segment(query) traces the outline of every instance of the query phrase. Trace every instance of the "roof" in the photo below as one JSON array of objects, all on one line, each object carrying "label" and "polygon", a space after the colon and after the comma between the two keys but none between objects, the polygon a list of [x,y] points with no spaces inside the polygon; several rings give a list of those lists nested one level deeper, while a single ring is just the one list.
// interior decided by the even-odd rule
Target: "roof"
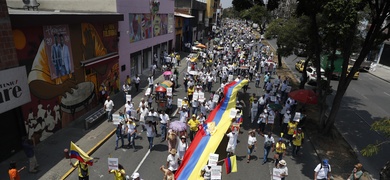
[{"label": "roof", "polygon": [[186,14],[175,12],[174,11],[174,15],[177,16],[185,18],[194,18],[194,16]]}]

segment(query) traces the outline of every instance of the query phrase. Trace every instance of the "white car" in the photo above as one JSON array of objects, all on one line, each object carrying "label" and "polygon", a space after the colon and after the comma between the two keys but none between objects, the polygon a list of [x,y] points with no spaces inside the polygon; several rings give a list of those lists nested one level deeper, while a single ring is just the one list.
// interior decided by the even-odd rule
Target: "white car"
[{"label": "white car", "polygon": [[[316,68],[312,67],[308,67],[306,68],[307,78],[307,83],[316,83],[317,79]],[[325,74],[325,70],[321,68],[321,78],[322,80],[326,80]]]}]

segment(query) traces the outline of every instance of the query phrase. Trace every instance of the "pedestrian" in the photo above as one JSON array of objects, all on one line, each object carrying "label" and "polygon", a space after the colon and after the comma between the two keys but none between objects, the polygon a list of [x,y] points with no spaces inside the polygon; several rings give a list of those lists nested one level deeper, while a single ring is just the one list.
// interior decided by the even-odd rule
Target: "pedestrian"
[{"label": "pedestrian", "polygon": [[39,165],[38,164],[35,155],[34,147],[35,143],[34,142],[34,138],[32,139],[28,139],[27,137],[23,137],[22,147],[26,155],[29,160],[29,172],[32,173],[36,173],[38,171],[37,169]]},{"label": "pedestrian", "polygon": [[328,159],[324,159],[323,158],[322,163],[319,163],[314,170],[314,180],[330,180],[331,174],[331,167],[328,161]]},{"label": "pedestrian", "polygon": [[295,133],[298,127],[297,126],[298,124],[296,120],[294,119],[295,120],[290,120],[288,123],[287,127],[288,131],[287,132],[289,143],[292,143],[294,133]]},{"label": "pedestrian", "polygon": [[179,166],[179,161],[180,159],[178,153],[177,155],[177,151],[174,147],[169,153],[170,153],[167,158],[166,166],[167,166],[170,171],[171,171],[174,175],[177,170]]},{"label": "pedestrian", "polygon": [[135,79],[134,79],[136,90],[137,93],[139,90],[139,85],[141,80],[139,76],[140,75],[136,75]]},{"label": "pedestrian", "polygon": [[149,112],[148,107],[147,109],[145,105],[141,105],[143,106],[139,109],[139,115],[140,113],[139,118],[140,116],[139,121],[142,128],[141,132],[143,132],[145,129],[145,118],[148,114]]},{"label": "pedestrian", "polygon": [[16,163],[15,161],[11,161],[9,166],[8,175],[9,173],[10,180],[20,180],[20,175],[19,173],[27,167],[25,166],[21,167],[23,168],[17,169],[16,167]]},{"label": "pedestrian", "polygon": [[359,164],[354,165],[354,167],[351,174],[350,175],[347,180],[361,180],[363,175],[363,173],[362,169],[363,165],[361,163],[357,163]]},{"label": "pedestrian", "polygon": [[276,168],[279,169],[280,175],[281,180],[285,180],[285,177],[288,176],[288,171],[287,164],[285,160],[280,160],[279,163],[278,163]]},{"label": "pedestrian", "polygon": [[122,180],[126,179],[126,173],[124,167],[120,164],[118,164],[118,169],[109,169],[108,172],[110,174],[114,174],[115,178],[115,180]]},{"label": "pedestrian", "polygon": [[70,161],[70,165],[74,168],[78,168],[78,174],[79,180],[89,180],[89,175],[88,164],[84,162],[78,161],[77,165],[76,165],[71,162]]},{"label": "pedestrian", "polygon": [[108,119],[108,122],[112,121],[112,112],[114,107],[114,103],[110,98],[110,96],[107,96],[107,98],[105,102],[104,103],[104,111],[106,111]]},{"label": "pedestrian", "polygon": [[171,151],[171,149],[175,148],[177,143],[177,136],[176,132],[171,129],[170,130],[169,128],[167,137],[168,145],[168,151]]},{"label": "pedestrian", "polygon": [[298,155],[298,153],[300,149],[301,148],[304,141],[304,133],[303,133],[301,128],[297,128],[299,129],[294,133],[293,138],[293,142],[292,140],[293,148],[292,153],[293,157],[294,155]]},{"label": "pedestrian", "polygon": [[255,151],[257,144],[257,139],[255,135],[255,130],[251,130],[250,132],[249,130],[248,143],[247,158],[247,163],[249,163],[249,160],[250,162],[252,152]]},{"label": "pedestrian", "polygon": [[118,141],[121,140],[121,144],[120,148],[122,148],[124,144],[124,143],[123,133],[125,132],[124,125],[122,123],[121,121],[117,126],[115,133],[116,131],[116,145],[115,150],[119,149],[118,148]]},{"label": "pedestrian", "polygon": [[163,180],[172,180],[176,179],[174,177],[174,173],[167,168],[166,169],[164,165],[163,164],[160,168],[160,169],[164,174]]},{"label": "pedestrian", "polygon": [[199,120],[196,119],[196,115],[194,114],[193,114],[191,119],[187,122],[188,127],[189,125],[190,132],[189,134],[191,142],[193,141],[194,137],[196,134],[198,130],[198,127],[200,124]]},{"label": "pedestrian", "polygon": [[140,174],[138,172],[134,172],[131,177],[132,179],[133,180],[144,180],[140,178]]},{"label": "pedestrian", "polygon": [[152,117],[152,122],[154,123],[152,123],[154,127],[155,134],[156,136],[158,135],[157,130],[157,119],[159,119],[159,116],[157,112],[155,112],[153,107],[151,107],[150,110],[149,114],[148,112],[148,117]]},{"label": "pedestrian", "polygon": [[273,148],[275,143],[273,136],[272,138],[272,132],[268,132],[268,134],[267,132],[265,136],[264,134],[264,153],[263,164],[262,162],[263,166],[268,160],[268,156],[271,151],[271,148],[273,152]]},{"label": "pedestrian", "polygon": [[202,176],[204,180],[211,180],[211,165],[205,165],[201,171],[201,176]]},{"label": "pedestrian", "polygon": [[[285,133],[284,134],[287,132],[287,128],[288,124],[289,123],[291,119],[291,115],[289,110],[287,110],[286,113],[283,114],[283,118],[281,126],[281,133]],[[281,115],[280,117],[282,117]],[[282,111],[283,113],[283,110]],[[290,145],[291,147],[291,144]]]},{"label": "pedestrian", "polygon": [[186,138],[185,136],[181,136],[180,139],[180,141],[178,141],[178,145],[177,148],[179,156],[180,161],[182,161],[185,153],[188,148],[188,141],[187,143]]},{"label": "pedestrian", "polygon": [[189,115],[188,117],[188,112],[186,106],[183,106],[181,109],[179,118],[180,122],[186,123],[188,119]]},{"label": "pedestrian", "polygon": [[238,131],[233,131],[230,129],[229,128],[229,132],[225,135],[229,138],[226,149],[227,155],[229,157],[235,154],[235,150],[237,143],[238,135]]},{"label": "pedestrian", "polygon": [[147,125],[145,126],[148,140],[149,144],[149,148],[151,152],[153,145],[154,147],[153,142],[153,141],[155,134],[155,130],[153,124],[153,122],[152,121],[148,121]]},{"label": "pedestrian", "polygon": [[195,85],[190,85],[187,90],[188,101],[191,102],[192,101],[194,90],[195,92],[194,86]]},{"label": "pedestrian", "polygon": [[260,114],[257,122],[258,126],[258,130],[259,134],[263,135],[264,131],[265,131],[265,127],[267,122],[268,117],[268,113],[267,109],[264,109],[262,113]]},{"label": "pedestrian", "polygon": [[283,159],[283,158],[286,154],[286,150],[287,150],[286,146],[283,140],[283,138],[279,138],[278,141],[279,142],[276,142],[274,147],[274,151],[276,151],[276,155],[274,156],[275,158],[274,157],[275,162],[275,166],[277,166],[279,161]]},{"label": "pedestrian", "polygon": [[152,76],[151,74],[148,78],[148,85],[150,89],[151,87],[151,92],[153,92],[154,82],[153,74]]},{"label": "pedestrian", "polygon": [[128,147],[132,146],[133,147],[133,151],[136,152],[135,143],[136,133],[137,135],[136,125],[134,121],[133,122],[133,118],[129,118],[127,124],[126,123],[127,129]]},{"label": "pedestrian", "polygon": [[169,124],[170,120],[169,115],[165,112],[161,110],[160,118],[160,122],[161,134],[162,138],[161,142],[164,142],[167,138],[166,136],[167,132],[167,128]]}]

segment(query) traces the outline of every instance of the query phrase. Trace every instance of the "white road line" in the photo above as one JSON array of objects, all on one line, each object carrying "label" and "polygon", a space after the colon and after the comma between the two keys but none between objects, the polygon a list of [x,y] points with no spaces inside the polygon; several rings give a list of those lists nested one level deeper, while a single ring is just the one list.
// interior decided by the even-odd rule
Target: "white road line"
[{"label": "white road line", "polygon": [[172,117],[176,116],[177,113],[179,109],[178,107],[172,115]]},{"label": "white road line", "polygon": [[[138,171],[141,166],[147,157],[150,153],[150,149],[149,149],[143,158],[134,171],[133,174]],[[131,173],[130,177],[132,175]]]},{"label": "white road line", "polygon": [[352,88],[353,90],[363,97],[363,98],[368,99],[365,95],[362,94],[354,88]]},{"label": "white road line", "polygon": [[383,93],[389,96],[390,96],[390,94],[389,94],[385,92]]}]

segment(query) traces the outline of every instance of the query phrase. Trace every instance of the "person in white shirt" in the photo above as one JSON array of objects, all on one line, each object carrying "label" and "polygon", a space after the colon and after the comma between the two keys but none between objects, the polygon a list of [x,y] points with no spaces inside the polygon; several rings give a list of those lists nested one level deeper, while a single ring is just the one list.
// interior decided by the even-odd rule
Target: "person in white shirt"
[{"label": "person in white shirt", "polygon": [[127,116],[127,118],[130,118],[132,109],[133,109],[133,103],[130,102],[130,101],[127,101],[126,105],[125,103],[125,112],[124,112]]},{"label": "person in white shirt", "polygon": [[139,76],[137,75],[135,79],[134,79],[136,90],[137,93],[139,90],[139,85],[141,80]]},{"label": "person in white shirt", "polygon": [[123,87],[122,87],[125,94],[125,96],[129,94],[130,94],[131,88],[131,86],[126,82],[124,82]]},{"label": "person in white shirt", "polygon": [[139,104],[139,107],[137,108],[141,108],[142,106],[146,106],[144,107],[148,108],[148,104],[143,97],[142,99],[141,97],[141,100]]},{"label": "person in white shirt", "polygon": [[238,131],[237,130],[231,131],[225,135],[229,138],[227,146],[226,151],[228,155],[227,156],[229,157],[234,154],[235,154],[236,144],[237,146]]},{"label": "person in white shirt", "polygon": [[169,115],[165,112],[161,110],[160,117],[160,122],[161,134],[162,138],[161,142],[164,142],[166,140],[167,128],[169,124],[170,120]]},{"label": "person in white shirt", "polygon": [[187,122],[189,115],[188,117],[188,112],[185,106],[183,106],[180,112],[180,119],[179,117],[180,121],[180,122],[187,123]]},{"label": "person in white shirt", "polygon": [[145,118],[149,112],[148,108],[144,105],[143,104],[139,110],[139,115],[140,113],[139,119],[141,127],[142,125],[142,131],[140,132],[144,131],[145,127]]},{"label": "person in white shirt", "polygon": [[255,135],[255,130],[251,130],[250,132],[249,130],[248,143],[247,159],[247,163],[249,163],[251,156],[252,152],[256,149],[257,141],[257,139]]},{"label": "person in white shirt", "polygon": [[177,151],[178,149],[179,159],[182,160],[183,160],[184,155],[186,151],[188,148],[188,141],[187,143],[186,138],[185,136],[181,136],[180,139],[179,141],[178,139]]},{"label": "person in white shirt", "polygon": [[171,171],[174,175],[177,170],[179,166],[179,161],[180,159],[178,153],[177,155],[177,150],[173,148],[170,152],[170,153],[167,158],[167,161],[166,165],[170,171]]},{"label": "person in white shirt", "polygon": [[329,164],[327,159],[323,159],[322,162],[323,163],[319,163],[314,170],[314,180],[330,180],[331,174],[331,168],[330,164]]},{"label": "person in white shirt", "polygon": [[152,121],[148,121],[147,125],[145,126],[146,130],[146,134],[148,139],[149,145],[150,152],[152,150],[153,146],[153,141],[155,134],[155,130],[153,124],[153,122]]},{"label": "person in white shirt", "polygon": [[134,121],[133,122],[133,118],[129,118],[128,122],[126,123],[127,127],[127,133],[126,131],[128,138],[127,136],[128,140],[128,144],[129,149],[131,145],[133,148],[134,153],[136,150],[135,146],[136,130],[136,125]]},{"label": "person in white shirt", "polygon": [[108,122],[112,121],[112,112],[114,107],[114,103],[110,98],[110,96],[107,96],[107,98],[105,102],[104,103],[104,110],[106,111],[108,119]]},{"label": "person in white shirt", "polygon": [[197,115],[199,103],[199,101],[194,99],[194,101],[193,99],[191,104],[192,106],[192,114],[193,114]]},{"label": "person in white shirt", "polygon": [[286,161],[282,159],[282,160],[279,161],[277,165],[277,169],[279,169],[281,178],[281,180],[285,180],[285,177],[288,176],[288,170]]},{"label": "person in white shirt", "polygon": [[148,115],[148,119],[149,117],[148,122],[150,119],[153,123],[154,128],[156,136],[158,134],[157,131],[157,119],[159,119],[160,118],[157,112],[155,112],[153,107],[151,107],[149,112]]},{"label": "person in white shirt", "polygon": [[268,159],[268,155],[270,152],[272,147],[272,149],[273,149],[275,142],[273,137],[272,136],[272,132],[268,132],[267,135],[264,135],[264,151],[263,164],[262,162],[263,166],[266,162],[267,164]]},{"label": "person in white shirt", "polygon": [[154,79],[152,75],[151,74],[148,78],[148,84],[150,89],[151,87],[151,92],[153,92],[154,80]]},{"label": "person in white shirt", "polygon": [[254,98],[254,101],[252,102],[251,109],[251,122],[252,124],[257,115],[258,111],[258,103],[257,98]]}]

